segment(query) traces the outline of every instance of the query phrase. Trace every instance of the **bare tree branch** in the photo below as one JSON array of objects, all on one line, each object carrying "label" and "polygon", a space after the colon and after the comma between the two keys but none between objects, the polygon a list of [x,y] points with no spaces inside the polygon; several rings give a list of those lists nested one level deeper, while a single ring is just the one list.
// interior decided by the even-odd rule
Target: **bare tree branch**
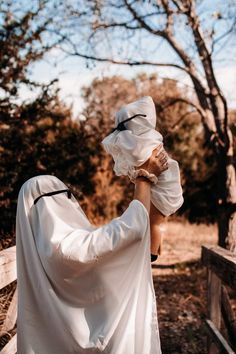
[{"label": "bare tree branch", "polygon": [[214,51],[214,48],[216,44],[231,34],[232,34],[232,33],[236,28],[236,18],[235,18],[232,24],[229,29],[219,36],[213,40],[212,45],[211,53],[215,52]]},{"label": "bare tree branch", "polygon": [[[218,198],[226,202],[234,202],[236,188],[235,173],[230,173],[227,169],[227,158],[233,156],[233,146],[231,133],[228,124],[228,112],[226,100],[216,79],[211,48],[207,48],[209,38],[214,49],[215,45],[231,34],[235,27],[236,18],[229,29],[214,39],[214,28],[210,20],[207,32],[201,22],[201,16],[198,12],[197,6],[200,2],[193,0],[159,0],[155,2],[148,2],[144,5],[137,0],[108,0],[104,7],[103,2],[99,2],[98,9],[96,14],[98,18],[91,31],[103,31],[116,38],[116,29],[124,29],[119,34],[118,42],[122,51],[125,40],[129,50],[131,43],[125,39],[125,32],[130,35],[138,33],[143,35],[150,34],[152,44],[157,37],[163,39],[170,47],[178,58],[171,61],[148,60],[150,58],[134,59],[123,52],[123,57],[114,57],[108,54],[102,56],[94,54],[94,48],[87,46],[87,52],[67,40],[68,48],[63,49],[66,53],[79,56],[89,60],[95,60],[101,62],[109,62],[114,64],[135,66],[150,65],[158,67],[170,67],[180,70],[189,76],[193,84],[198,103],[187,98],[172,100],[166,107],[170,106],[178,102],[182,102],[191,107],[200,115],[207,137],[211,140],[218,168]],[[186,30],[187,36],[191,36],[194,57],[191,53],[191,48],[186,45],[185,38],[180,38],[177,26],[179,20],[181,30]],[[219,229],[219,234],[225,238],[232,225],[231,220],[222,218],[224,226]],[[152,21],[152,11],[155,7],[158,13],[165,12],[161,21]],[[107,9],[114,10],[108,20]],[[150,13],[145,15],[145,10],[151,8]],[[236,234],[232,237],[236,240]],[[194,111],[189,110],[189,114]]]},{"label": "bare tree branch", "polygon": [[155,35],[157,35],[165,38],[166,34],[165,35],[165,31],[157,30],[153,29],[149,24],[147,24],[142,17],[143,16],[139,16],[132,6],[128,2],[127,0],[124,0],[124,2],[127,8],[133,16],[136,21],[145,29],[149,32]]},{"label": "bare tree branch", "polygon": [[[106,57],[99,57],[92,55],[86,54],[78,51],[76,46],[68,37],[64,36],[63,35],[61,41],[65,41],[68,42],[71,47],[72,47],[73,51],[69,51],[68,49],[62,48],[60,49],[64,52],[69,55],[82,57],[83,58],[93,60],[100,62],[109,62],[115,64],[121,65],[138,66],[147,65],[151,66],[168,67],[172,67],[180,70],[185,72],[185,73],[189,74],[189,72],[188,68],[179,65],[174,63],[150,62],[152,61],[128,60],[124,61],[120,60],[116,60],[112,58]],[[52,31],[58,35],[60,35],[60,33],[58,32]]]},{"label": "bare tree branch", "polygon": [[204,121],[206,117],[204,110],[202,109],[200,105],[198,105],[195,103],[185,98],[177,97],[179,98],[174,98],[168,101],[168,103],[162,107],[162,110],[164,110],[177,103],[180,102],[184,103],[192,107],[198,112],[202,119]]}]

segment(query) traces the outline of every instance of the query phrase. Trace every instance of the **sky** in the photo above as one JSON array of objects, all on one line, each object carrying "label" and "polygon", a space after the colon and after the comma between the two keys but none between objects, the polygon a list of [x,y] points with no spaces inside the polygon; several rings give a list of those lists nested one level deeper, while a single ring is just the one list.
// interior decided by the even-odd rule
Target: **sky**
[{"label": "sky", "polygon": [[[88,86],[94,78],[102,78],[106,76],[121,75],[127,78],[132,78],[140,72],[151,73],[157,73],[159,77],[172,78],[176,79],[183,85],[193,86],[189,78],[177,69],[158,67],[144,66],[140,67],[121,66],[108,63],[96,63],[94,67],[87,68],[85,61],[78,57],[65,57],[59,50],[55,48],[42,59],[31,66],[31,79],[40,82],[46,83],[55,78],[59,79],[60,96],[65,102],[72,106],[73,113],[75,117],[81,113],[85,104],[81,95],[81,90],[83,86]],[[229,56],[236,56],[236,46],[233,47],[229,45],[221,50],[214,64],[216,77],[221,88],[227,100],[229,108],[236,108],[236,62],[224,60]],[[135,41],[139,41],[138,52],[139,58],[147,59],[146,55],[146,49],[153,49],[154,56],[151,58],[160,62],[174,62],[174,55],[169,46],[163,41],[159,45],[153,40],[157,40],[149,35],[148,40],[141,38],[136,38]],[[210,16],[214,11],[217,2],[222,3],[218,0],[214,0],[214,5],[212,9],[212,1],[206,0],[201,3],[209,8],[202,9],[207,16],[205,22],[208,26]],[[28,99],[35,94],[31,92],[25,87],[22,87],[20,94],[20,99]],[[182,37],[177,39],[181,41]],[[101,53],[104,55],[105,50]],[[191,47],[188,51],[191,52]]]},{"label": "sky", "polygon": [[[87,68],[84,60],[77,58],[71,58],[60,62],[55,66],[53,63],[55,59],[55,53],[52,52],[43,60],[33,65],[31,77],[37,81],[42,82],[48,82],[55,77],[59,79],[60,96],[62,100],[71,105],[74,117],[80,114],[84,108],[85,104],[81,95],[81,90],[83,86],[88,86],[94,78],[101,78],[114,75],[121,75],[127,78],[132,78],[140,72],[151,73],[155,72],[160,77],[166,78],[165,77],[177,79],[184,85],[186,84],[192,86],[191,81],[180,73],[178,70],[167,68],[149,67],[151,66],[136,67],[122,66],[106,63],[98,64],[92,69]],[[219,84],[228,102],[229,108],[236,108],[236,65],[229,65],[225,66],[219,66],[215,71]],[[34,94],[25,88],[22,88],[20,93],[21,99],[26,99]]]}]

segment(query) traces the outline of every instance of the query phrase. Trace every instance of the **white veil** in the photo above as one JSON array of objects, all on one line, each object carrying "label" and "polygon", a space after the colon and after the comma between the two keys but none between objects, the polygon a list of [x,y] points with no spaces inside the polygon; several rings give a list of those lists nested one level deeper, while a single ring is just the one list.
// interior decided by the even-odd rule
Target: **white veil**
[{"label": "white veil", "polygon": [[[114,171],[116,175],[132,175],[135,168],[143,164],[151,155],[153,150],[158,146],[163,143],[163,138],[161,134],[155,130],[156,124],[156,115],[155,104],[150,96],[145,96],[124,106],[115,114],[115,126],[117,127],[119,123],[125,122],[125,130],[116,129],[103,139],[102,143],[106,151],[113,157],[114,163]],[[179,209],[183,203],[183,193],[178,162],[168,156],[168,170],[164,171],[159,175],[157,184],[152,186],[151,191],[151,200],[155,207],[163,214],[167,216],[171,215]],[[129,120],[133,115],[134,119]]]},{"label": "white veil", "polygon": [[[18,200],[16,222],[17,269],[18,289],[17,354],[67,354],[71,353],[144,354],[161,354],[156,308],[156,301],[151,273],[149,215],[142,203],[134,199],[123,214],[106,225],[97,228],[91,225],[76,199],[64,191],[53,195],[40,195],[68,189],[66,185],[54,176],[43,175],[34,177],[25,182],[19,193]],[[33,203],[39,197],[38,202]]]}]

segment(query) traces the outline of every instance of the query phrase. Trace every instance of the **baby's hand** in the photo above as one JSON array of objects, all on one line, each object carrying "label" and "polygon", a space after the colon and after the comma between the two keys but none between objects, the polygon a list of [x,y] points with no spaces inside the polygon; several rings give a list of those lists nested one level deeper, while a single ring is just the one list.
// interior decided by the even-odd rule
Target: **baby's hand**
[{"label": "baby's hand", "polygon": [[153,150],[151,157],[141,166],[138,167],[146,170],[150,173],[152,173],[158,176],[164,171],[168,169],[168,161],[167,163],[168,156],[167,152],[164,149],[162,144],[160,144],[157,148]]}]

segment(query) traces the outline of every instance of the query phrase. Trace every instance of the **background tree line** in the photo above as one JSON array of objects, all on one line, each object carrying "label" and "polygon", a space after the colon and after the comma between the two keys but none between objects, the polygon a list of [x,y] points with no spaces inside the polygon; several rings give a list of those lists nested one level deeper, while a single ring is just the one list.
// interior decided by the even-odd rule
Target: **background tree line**
[{"label": "background tree line", "polygon": [[[84,120],[73,120],[71,109],[59,100],[57,82],[53,81],[44,85],[34,82],[30,78],[30,66],[53,48],[69,38],[63,38],[60,27],[52,15],[52,11],[46,11],[48,6],[53,8],[57,2],[49,1],[40,1],[34,10],[28,10],[14,13],[3,0],[1,6],[0,55],[0,114],[1,118],[0,129],[0,182],[1,186],[0,201],[1,222],[0,233],[3,248],[14,243],[14,228],[17,197],[20,186],[29,178],[38,174],[54,174],[71,187],[91,220],[96,223],[103,223],[116,216],[125,209],[131,197],[133,186],[127,178],[117,178],[112,171],[112,161],[99,143],[114,125],[114,113],[121,105],[144,95],[151,95],[155,102],[157,114],[157,129],[164,135],[164,142],[169,153],[180,163],[185,202],[179,213],[185,216],[191,221],[216,222],[218,193],[216,194],[219,168],[212,145],[206,142],[206,132],[202,123],[202,116],[192,107],[198,105],[196,97],[189,105],[186,99],[190,94],[187,89],[180,88],[175,80],[161,79],[156,74],[150,75],[143,73],[130,80],[117,76],[94,80],[90,86],[83,88],[83,97],[86,103],[83,113]],[[19,102],[19,89],[23,84],[37,94],[34,99]],[[235,112],[231,112],[230,121],[230,130],[235,133]],[[53,31],[58,36],[49,37],[44,35]],[[103,9],[93,9],[99,15]],[[97,23],[97,29],[102,26]],[[57,11],[60,15],[60,6]]]}]

